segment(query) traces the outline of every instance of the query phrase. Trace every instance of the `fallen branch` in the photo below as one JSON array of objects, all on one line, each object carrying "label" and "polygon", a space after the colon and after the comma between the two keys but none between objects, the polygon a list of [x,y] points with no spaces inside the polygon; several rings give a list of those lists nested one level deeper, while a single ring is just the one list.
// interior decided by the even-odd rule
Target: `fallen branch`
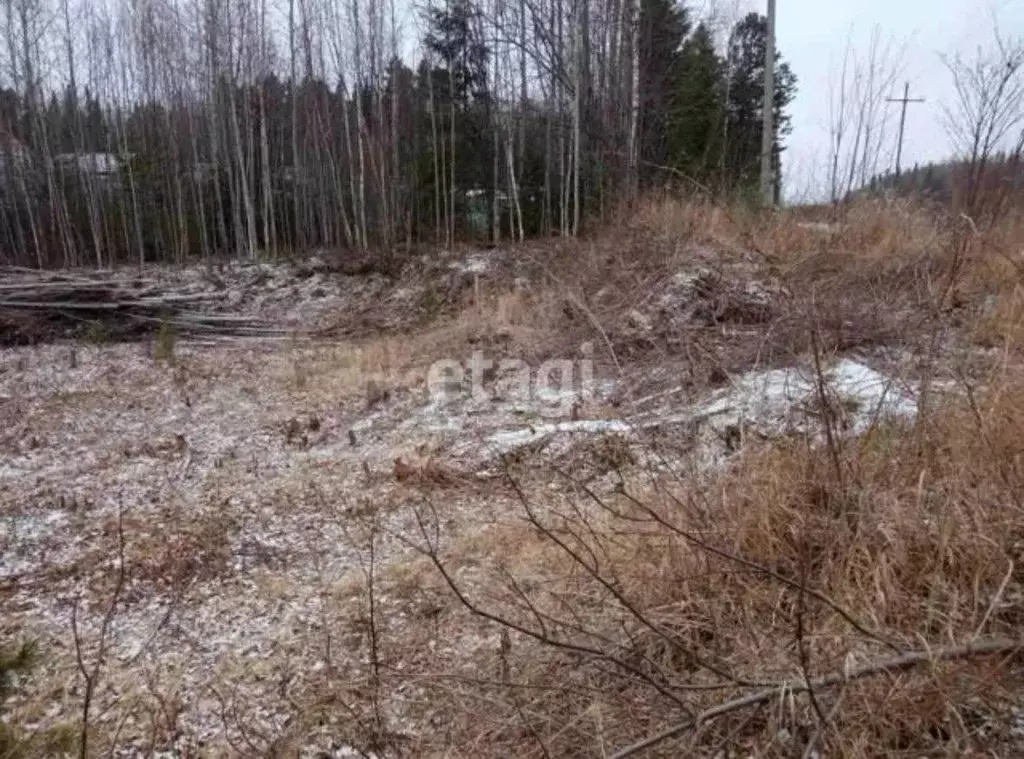
[{"label": "fallen branch", "polygon": [[883,674],[904,671],[925,663],[973,658],[983,656],[1014,653],[1024,647],[1024,642],[1004,639],[991,639],[978,641],[962,645],[910,652],[899,656],[868,663],[862,666],[816,678],[810,682],[797,680],[757,691],[713,707],[629,746],[611,755],[608,759],[625,759],[681,734],[710,720],[749,706],[759,705],[785,694],[794,694],[831,687],[855,680]]}]

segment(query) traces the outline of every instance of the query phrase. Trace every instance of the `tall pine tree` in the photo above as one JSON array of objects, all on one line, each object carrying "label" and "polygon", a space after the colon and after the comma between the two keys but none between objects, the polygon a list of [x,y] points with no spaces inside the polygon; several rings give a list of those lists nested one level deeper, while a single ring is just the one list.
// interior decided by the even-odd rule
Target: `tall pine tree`
[{"label": "tall pine tree", "polygon": [[493,156],[490,133],[492,103],[487,73],[489,50],[480,36],[480,13],[470,0],[455,0],[442,9],[430,8],[425,43],[433,52],[437,65],[428,72],[426,66],[421,65],[419,75],[422,101],[427,102],[429,85],[425,76],[431,76],[440,134],[450,141],[452,112],[449,106],[455,101],[455,182],[460,191],[488,186]]}]

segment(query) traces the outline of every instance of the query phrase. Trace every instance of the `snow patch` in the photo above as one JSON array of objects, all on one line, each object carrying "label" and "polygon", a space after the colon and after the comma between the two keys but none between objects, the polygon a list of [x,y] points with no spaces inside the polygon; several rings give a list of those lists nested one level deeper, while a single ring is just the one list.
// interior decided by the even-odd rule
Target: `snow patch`
[{"label": "snow patch", "polygon": [[[781,434],[801,426],[808,416],[808,409],[818,403],[819,389],[812,373],[804,369],[788,368],[745,374],[735,380],[732,386],[697,407],[694,415],[717,417],[722,423],[743,424],[756,424],[766,432]],[[880,417],[912,418],[917,412],[916,401],[898,388],[894,380],[857,361],[845,359],[824,372],[824,388],[832,402],[837,402],[846,415],[850,432],[860,434]]]},{"label": "snow patch", "polygon": [[489,260],[480,256],[471,256],[463,260],[452,262],[449,267],[453,270],[463,274],[481,274],[486,273],[489,269]]},{"label": "snow patch", "polygon": [[[0,516],[0,579],[15,577],[31,571],[37,567],[42,550],[41,546],[48,544],[68,521],[68,515],[65,511],[55,510],[36,515],[23,514]],[[50,550],[49,561],[55,565],[63,561],[63,553],[59,550]]]},{"label": "snow patch", "polygon": [[[797,367],[748,373],[735,379],[731,386],[682,411],[670,412],[665,409],[626,419],[567,421],[494,432],[485,439],[488,447],[499,452],[504,452],[557,435],[588,434],[632,434],[643,430],[674,425],[704,425],[719,433],[731,427],[752,427],[762,434],[772,436],[814,429],[815,408],[820,407],[820,390],[812,373]],[[892,379],[857,361],[844,359],[823,373],[823,388],[829,403],[834,407],[848,433],[861,434],[881,418],[912,419],[917,411],[916,401]]]},{"label": "snow patch", "polygon": [[635,429],[634,425],[622,420],[580,420],[534,426],[523,429],[501,431],[487,437],[486,443],[502,452],[540,441],[552,435],[560,433],[589,433],[593,434],[622,433],[629,433]]},{"label": "snow patch", "polygon": [[836,234],[842,231],[842,228],[838,225],[832,224],[825,222],[798,222],[797,225],[800,228],[811,231],[817,232],[828,235]]}]

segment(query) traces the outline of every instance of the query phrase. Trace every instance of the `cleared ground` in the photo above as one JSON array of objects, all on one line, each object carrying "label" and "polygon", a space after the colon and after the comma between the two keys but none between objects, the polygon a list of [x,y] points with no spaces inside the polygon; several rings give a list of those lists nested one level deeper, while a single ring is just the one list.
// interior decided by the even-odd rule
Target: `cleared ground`
[{"label": "cleared ground", "polygon": [[[5,638],[38,640],[39,662],[3,708],[24,755],[78,754],[84,734],[91,754],[125,756],[605,756],[693,711],[791,678],[808,679],[925,648],[1013,638],[1021,607],[1020,443],[1011,433],[1018,419],[1019,285],[974,240],[966,264],[951,268],[953,236],[922,237],[923,218],[875,208],[856,234],[797,224],[751,227],[707,209],[654,208],[622,238],[489,252],[464,251],[410,264],[399,279],[344,275],[323,261],[163,273],[198,287],[228,288],[230,307],[296,331],[285,339],[55,343],[0,351],[0,590]],[[1020,731],[1019,666],[1000,648],[1001,658],[825,692],[816,699],[778,699],[652,748],[670,755],[740,750],[766,755],[1013,755]],[[483,374],[476,398],[470,380],[438,382],[429,369],[439,359],[468,363],[475,351],[537,370],[547,360],[570,360],[575,381],[518,392],[511,366]],[[582,387],[583,361],[591,361],[594,382]]]}]

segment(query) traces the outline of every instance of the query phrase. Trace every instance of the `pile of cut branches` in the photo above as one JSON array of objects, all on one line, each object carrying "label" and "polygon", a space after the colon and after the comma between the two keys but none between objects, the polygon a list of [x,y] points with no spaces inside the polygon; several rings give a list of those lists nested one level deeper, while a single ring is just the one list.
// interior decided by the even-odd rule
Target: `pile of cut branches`
[{"label": "pile of cut branches", "polygon": [[0,272],[0,345],[34,343],[55,339],[93,334],[112,339],[133,339],[155,332],[162,324],[180,334],[199,335],[264,335],[272,332],[251,317],[217,312],[224,294],[217,292],[186,293],[174,291],[170,285],[140,276],[127,277],[109,272],[48,272],[17,268],[2,268]]}]

